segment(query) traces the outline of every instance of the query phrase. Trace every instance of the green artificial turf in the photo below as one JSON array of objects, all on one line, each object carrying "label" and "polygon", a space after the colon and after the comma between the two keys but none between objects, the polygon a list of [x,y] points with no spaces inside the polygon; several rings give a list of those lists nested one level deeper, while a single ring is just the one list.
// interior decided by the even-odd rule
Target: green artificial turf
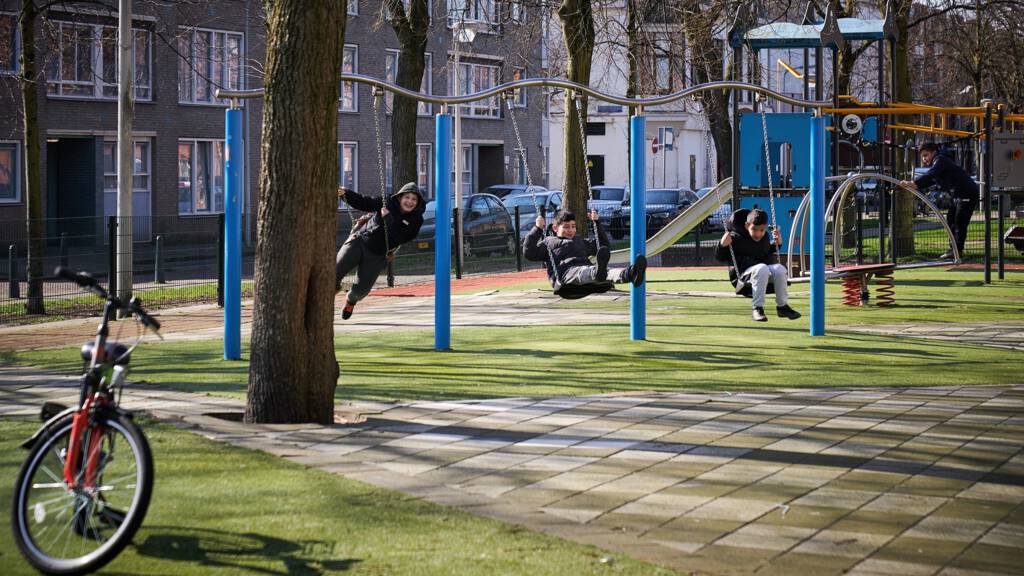
[{"label": "green artificial turf", "polygon": [[[165,425],[144,422],[144,429],[153,450],[156,482],[150,508],[135,541],[102,572],[144,575],[193,574],[330,574],[379,575],[407,574],[510,575],[568,574],[639,575],[673,573],[639,561],[472,515],[291,463],[271,455],[223,445]],[[35,421],[0,419],[0,498],[0,510],[9,518],[14,479],[26,453],[16,445],[36,428]],[[0,558],[5,575],[34,573],[18,553],[8,520],[0,524]]]},{"label": "green artificial turf", "polygon": [[[809,337],[807,284],[793,284],[791,304],[806,315],[797,322],[776,318],[769,298],[769,323],[753,323],[749,315],[750,300],[729,296],[680,296],[684,292],[729,294],[724,270],[654,271],[648,289],[673,295],[648,299],[647,341],[630,341],[628,296],[612,302],[589,299],[547,305],[598,309],[620,314],[621,321],[601,324],[452,329],[452,352],[434,352],[431,330],[389,331],[342,334],[335,340],[341,373],[335,398],[391,400],[573,395],[649,390],[737,390],[832,386],[884,386],[1021,383],[1017,352],[956,342],[868,334],[851,330],[847,326],[912,323],[1024,321],[1024,276],[1013,272],[1006,281],[985,286],[981,271],[943,269],[897,271],[896,306],[855,308],[840,305],[838,283],[829,283],[826,310],[826,336]],[[148,344],[134,354],[132,378],[190,391],[245,397],[249,364],[223,361],[220,340]],[[72,372],[81,366],[76,350],[6,353],[6,360]]]}]

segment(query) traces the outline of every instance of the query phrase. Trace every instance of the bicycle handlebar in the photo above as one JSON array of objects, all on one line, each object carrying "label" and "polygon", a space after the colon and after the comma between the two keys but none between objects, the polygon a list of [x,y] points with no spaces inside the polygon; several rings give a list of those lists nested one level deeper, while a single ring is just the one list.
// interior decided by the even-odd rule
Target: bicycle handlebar
[{"label": "bicycle handlebar", "polygon": [[147,313],[142,306],[140,298],[133,297],[126,307],[121,300],[106,291],[91,274],[86,271],[75,272],[68,268],[59,265],[55,270],[55,276],[70,281],[82,288],[112,302],[118,308],[128,310],[136,315],[144,326],[156,332],[161,328],[161,323]]}]

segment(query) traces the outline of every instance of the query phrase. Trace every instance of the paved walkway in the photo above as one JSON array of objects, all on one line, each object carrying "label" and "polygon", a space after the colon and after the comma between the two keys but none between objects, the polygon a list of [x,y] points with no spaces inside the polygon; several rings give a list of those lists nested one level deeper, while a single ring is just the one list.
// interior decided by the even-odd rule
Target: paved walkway
[{"label": "paved walkway", "polygon": [[[1024,386],[787,391],[746,394],[639,394],[537,399],[525,398],[397,404],[356,403],[338,408],[339,425],[245,425],[231,419],[244,409],[241,401],[169,391],[137,384],[126,391],[124,405],[232,445],[259,450],[343,476],[684,571],[712,574],[921,574],[964,575],[1024,574],[1019,558],[1024,544]],[[75,379],[25,368],[0,368],[0,416],[33,415],[43,400],[75,401]]]}]

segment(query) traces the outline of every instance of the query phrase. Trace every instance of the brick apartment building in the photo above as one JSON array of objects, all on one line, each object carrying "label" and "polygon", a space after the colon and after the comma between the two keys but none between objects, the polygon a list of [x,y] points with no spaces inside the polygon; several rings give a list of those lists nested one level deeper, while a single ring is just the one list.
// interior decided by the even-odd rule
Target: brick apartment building
[{"label": "brick apartment building", "polygon": [[[152,218],[152,225],[135,221],[136,241],[147,241],[162,228],[176,228],[223,211],[224,111],[228,103],[214,97],[215,88],[261,88],[265,46],[265,25],[262,3],[249,0],[220,0],[207,3],[135,3],[133,19],[135,96],[133,128],[135,142],[134,215]],[[98,229],[103,216],[116,214],[117,24],[115,8],[99,10],[96,3],[61,2],[39,17],[35,45],[46,85],[39,98],[43,202],[49,230]],[[430,0],[432,18],[423,90],[437,94],[453,94],[451,14],[458,8],[466,21],[477,21],[482,31],[472,45],[461,44],[461,78],[471,92],[515,78],[540,75],[540,38],[524,41],[530,15],[516,4],[491,0]],[[25,42],[16,25],[21,2],[0,0],[0,222],[16,222],[25,218],[23,129],[17,73],[19,53]],[[495,183],[525,181],[505,103],[499,98],[463,107],[464,182],[467,194]],[[379,195],[373,100],[369,86],[343,84],[339,104],[339,181],[365,194]],[[392,80],[397,69],[398,41],[388,22],[381,18],[381,1],[349,0],[343,70]],[[245,101],[246,188],[243,208],[248,240],[255,229],[262,109],[260,100]],[[532,177],[541,179],[541,123],[545,99],[539,91],[518,94],[515,103]],[[419,182],[432,196],[436,177],[433,173],[434,107],[424,103],[417,124]],[[390,114],[381,115],[386,164],[390,166]]]}]

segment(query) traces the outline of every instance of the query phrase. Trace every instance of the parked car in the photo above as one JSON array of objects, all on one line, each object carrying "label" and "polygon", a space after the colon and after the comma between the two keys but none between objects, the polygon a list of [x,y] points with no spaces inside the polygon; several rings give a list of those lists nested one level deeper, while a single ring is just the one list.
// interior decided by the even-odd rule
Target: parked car
[{"label": "parked car", "polygon": [[[648,235],[655,233],[698,199],[694,192],[686,188],[673,189],[669,188],[660,188],[656,189],[648,189],[645,194],[645,200],[646,226]],[[622,207],[614,213],[608,230],[614,239],[624,238],[630,229],[631,208],[629,197],[624,202]]]},{"label": "parked car", "polygon": [[713,190],[714,188],[712,185],[707,187],[703,187],[694,192],[697,198],[702,198]]},{"label": "parked car", "polygon": [[601,224],[607,228],[610,228],[611,219],[616,211],[621,209],[629,194],[628,188],[624,186],[603,186],[592,186],[591,193],[592,199],[588,201],[588,209],[597,210]]},{"label": "parked car", "polygon": [[511,216],[514,216],[514,211],[517,206],[520,211],[520,226],[519,235],[521,240],[527,234],[534,225],[538,206],[543,209],[545,218],[549,222],[561,205],[562,199],[562,193],[558,190],[541,192],[510,194],[501,200]]},{"label": "parked car", "polygon": [[[509,195],[530,192],[530,187],[525,184],[497,184],[486,187],[479,193],[491,194],[499,198],[503,198]],[[544,187],[535,185],[532,187],[534,192],[547,191]]]},{"label": "parked car", "polygon": [[[461,208],[463,218],[464,256],[486,253],[514,254],[517,242],[512,220],[504,206],[496,196],[489,194],[477,193],[464,196]],[[425,207],[424,222],[419,234],[412,244],[415,251],[430,251],[434,249],[436,218],[436,201],[432,200]],[[455,245],[453,233],[453,250]],[[452,206],[456,205],[452,199]]]},{"label": "parked car", "polygon": [[721,206],[706,220],[707,230],[714,232],[724,232],[726,223],[730,220],[732,212],[731,203],[726,203]]}]

